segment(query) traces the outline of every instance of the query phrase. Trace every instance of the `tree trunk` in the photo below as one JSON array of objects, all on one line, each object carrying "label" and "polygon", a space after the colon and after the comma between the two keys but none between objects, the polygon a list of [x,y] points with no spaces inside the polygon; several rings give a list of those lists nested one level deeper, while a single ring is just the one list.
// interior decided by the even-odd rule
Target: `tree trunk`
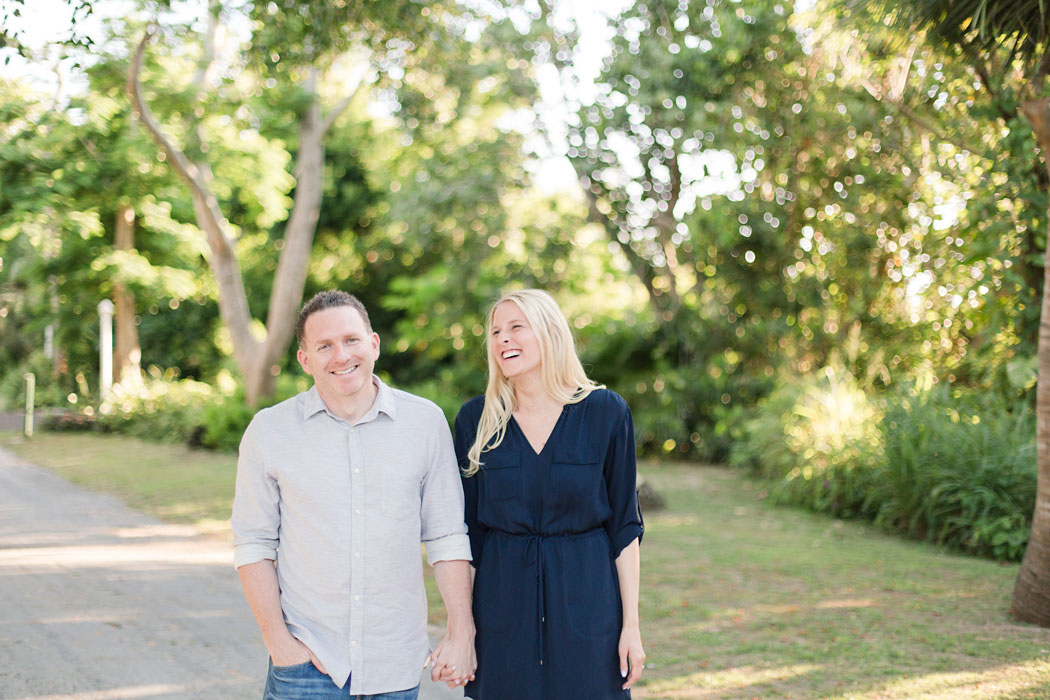
[{"label": "tree trunk", "polygon": [[140,42],[130,68],[127,89],[139,118],[168,157],[168,163],[187,184],[191,192],[197,223],[206,236],[210,252],[208,262],[218,286],[220,315],[230,331],[235,359],[244,379],[246,401],[252,407],[275,392],[277,363],[291,341],[308,270],[308,265],[323,193],[324,137],[333,122],[349,105],[353,96],[364,84],[363,72],[353,92],[324,118],[316,88],[316,73],[311,68],[304,88],[313,98],[300,120],[300,140],[295,170],[296,192],[271,293],[265,336],[257,339],[252,332],[252,320],[235,246],[228,224],[211,189],[211,171],[207,162],[193,162],[164,132],[143,95],[140,79],[145,49],[152,33],[147,31]]},{"label": "tree trunk", "polygon": [[[121,281],[114,284],[115,324],[116,328],[113,364],[115,381],[124,383],[141,381],[141,370],[140,365],[141,353],[135,320],[134,298]],[[135,213],[131,206],[121,205],[117,211],[114,248],[118,250],[132,250],[134,246]]]},{"label": "tree trunk", "polygon": [[299,126],[299,145],[296,160],[296,186],[293,205],[284,231],[284,246],[279,259],[271,292],[266,326],[268,333],[260,353],[257,382],[263,396],[273,395],[277,364],[291,342],[309,268],[309,258],[313,243],[323,195],[324,152],[324,138],[326,127],[316,89],[316,75],[311,69],[304,88],[314,99],[301,116]]},{"label": "tree trunk", "polygon": [[[1010,612],[1017,619],[1050,628],[1050,262],[1044,261],[1043,291],[1038,346],[1039,363],[1037,393],[1037,493],[1031,533],[1013,593]],[[1046,167],[1050,170],[1050,97],[1026,101],[1022,106],[1022,112],[1031,125],[1039,143]]]}]

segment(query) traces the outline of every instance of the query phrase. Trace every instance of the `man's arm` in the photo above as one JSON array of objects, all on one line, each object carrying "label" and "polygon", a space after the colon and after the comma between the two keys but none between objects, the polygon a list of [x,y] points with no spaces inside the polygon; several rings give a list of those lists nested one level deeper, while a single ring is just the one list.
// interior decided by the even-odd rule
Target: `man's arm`
[{"label": "man's arm", "polygon": [[475,642],[475,629],[471,608],[471,566],[467,560],[443,560],[433,563],[434,577],[447,612],[446,633],[432,655],[433,662],[432,680],[446,682],[450,688],[458,687],[473,679],[476,668]]},{"label": "man's arm", "polygon": [[475,630],[471,609],[470,543],[464,518],[464,497],[451,434],[442,412],[435,406],[431,417],[430,436],[430,459],[421,490],[421,539],[425,546],[448,616],[446,633],[432,655],[433,664],[432,679],[448,683],[450,688],[459,687],[472,677],[477,666],[474,645]]},{"label": "man's arm", "polygon": [[280,590],[274,560],[277,556],[280,519],[279,490],[276,480],[268,476],[258,436],[259,429],[256,416],[246,430],[239,447],[236,485],[231,520],[234,548],[234,563],[237,568],[245,595],[262,634],[264,643],[275,665],[288,666],[312,660],[319,670],[325,671],[321,664],[305,646],[291,635],[286,626],[280,601]]},{"label": "man's arm", "polygon": [[264,643],[275,666],[291,666],[311,661],[323,673],[328,673],[321,663],[308,647],[291,635],[286,625],[280,603],[280,591],[274,561],[264,560],[238,567],[238,571],[246,598],[262,634]]}]

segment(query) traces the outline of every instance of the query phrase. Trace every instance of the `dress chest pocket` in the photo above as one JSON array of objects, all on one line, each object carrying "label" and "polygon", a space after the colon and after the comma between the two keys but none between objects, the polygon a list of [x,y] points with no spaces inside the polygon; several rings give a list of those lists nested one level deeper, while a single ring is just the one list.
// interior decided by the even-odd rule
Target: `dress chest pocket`
[{"label": "dress chest pocket", "polygon": [[494,502],[505,501],[520,497],[522,492],[521,471],[521,457],[520,452],[511,450],[500,450],[498,454],[487,454],[482,457],[481,477],[481,486],[486,499]]},{"label": "dress chest pocket", "polygon": [[602,480],[602,467],[599,449],[592,447],[561,447],[555,451],[553,458],[552,478],[558,489],[566,493],[593,494],[599,490]]}]

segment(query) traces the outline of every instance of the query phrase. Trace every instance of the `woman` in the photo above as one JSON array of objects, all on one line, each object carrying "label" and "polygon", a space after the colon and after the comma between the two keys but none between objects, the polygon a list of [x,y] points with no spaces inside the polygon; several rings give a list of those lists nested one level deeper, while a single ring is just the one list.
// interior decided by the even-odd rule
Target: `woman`
[{"label": "woman", "polygon": [[638,615],[641,521],[635,489],[636,472],[633,422],[623,398],[588,379],[576,354],[570,327],[553,298],[538,289],[507,293],[491,308],[488,319],[488,384],[485,396],[469,400],[461,409],[455,423],[455,440],[466,495],[466,515],[475,567],[474,608],[478,670],[465,695],[476,700],[601,700],[630,697],[629,687],[640,677],[644,662]]}]

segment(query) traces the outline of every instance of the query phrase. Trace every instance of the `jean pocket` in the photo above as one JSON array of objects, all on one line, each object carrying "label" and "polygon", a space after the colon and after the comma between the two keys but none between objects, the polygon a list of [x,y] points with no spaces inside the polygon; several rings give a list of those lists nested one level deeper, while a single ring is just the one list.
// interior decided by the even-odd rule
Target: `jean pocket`
[{"label": "jean pocket", "polygon": [[274,664],[272,666],[274,672],[281,674],[298,674],[303,671],[308,671],[313,665],[313,661],[309,660],[308,661],[288,666],[281,666]]},{"label": "jean pocket", "polygon": [[316,700],[320,698],[330,698],[338,689],[330,677],[320,672],[311,661],[289,666],[274,666],[271,659],[269,674],[263,696],[264,700]]}]

